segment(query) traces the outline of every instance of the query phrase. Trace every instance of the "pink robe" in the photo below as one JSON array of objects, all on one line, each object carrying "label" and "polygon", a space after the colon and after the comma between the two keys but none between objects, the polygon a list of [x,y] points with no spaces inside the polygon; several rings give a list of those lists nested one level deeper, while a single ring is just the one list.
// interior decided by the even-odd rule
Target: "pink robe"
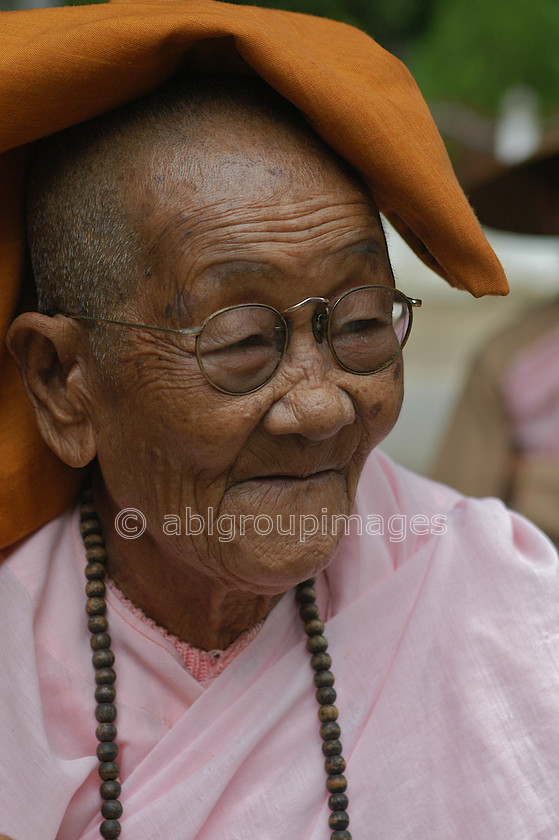
[{"label": "pink robe", "polygon": [[522,349],[512,360],[504,374],[501,386],[505,408],[510,419],[511,435],[519,452],[532,456],[555,460],[559,465],[559,326],[546,332],[527,347]]},{"label": "pink robe", "polygon": [[[319,597],[333,661],[348,782],[350,829],[355,840],[551,840],[559,837],[559,586],[557,553],[540,531],[495,500],[475,500],[411,474],[376,452],[368,459],[354,509],[362,517],[363,535],[345,537],[336,560],[318,580]],[[283,597],[254,639],[213,682],[204,688],[188,673],[174,645],[132,613],[109,590],[108,615],[117,669],[118,739],[121,751],[124,840],[329,840],[325,776],[309,656],[292,592]],[[58,518],[22,543],[0,566],[0,832],[15,840],[96,840],[100,823],[91,654],[84,605],[84,555],[74,510]],[[407,536],[398,538],[405,519]]]}]

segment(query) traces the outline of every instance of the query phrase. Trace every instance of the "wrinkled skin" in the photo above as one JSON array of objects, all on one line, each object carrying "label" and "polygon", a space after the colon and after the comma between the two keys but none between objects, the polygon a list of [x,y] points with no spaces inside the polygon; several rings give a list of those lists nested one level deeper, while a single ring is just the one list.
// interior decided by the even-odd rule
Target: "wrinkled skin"
[{"label": "wrinkled skin", "polygon": [[[402,359],[373,376],[356,376],[337,367],[326,342],[317,345],[309,328],[313,305],[300,308],[293,317],[293,335],[286,355],[275,377],[257,392],[243,396],[224,395],[207,384],[189,347],[173,335],[126,329],[121,357],[111,380],[97,370],[88,350],[85,326],[76,321],[26,314],[12,332],[12,347],[33,393],[33,365],[21,358],[49,357],[42,367],[53,366],[54,346],[63,374],[49,377],[48,397],[33,396],[52,407],[38,412],[44,436],[65,461],[77,467],[98,456],[95,498],[106,531],[111,575],[131,600],[176,635],[206,649],[224,648],[242,631],[264,617],[286,590],[328,565],[339,547],[341,536],[322,532],[305,539],[274,530],[262,536],[248,523],[245,535],[226,542],[216,534],[185,535],[185,508],[206,517],[234,516],[266,514],[286,528],[290,516],[350,513],[360,472],[369,453],[386,435],[397,419],[402,399]],[[186,177],[165,178],[152,168],[138,183],[135,199],[150,248],[145,281],[119,315],[123,320],[174,327],[198,325],[216,309],[242,302],[268,303],[281,311],[311,295],[335,299],[344,290],[367,283],[394,285],[382,228],[369,193],[333,161],[314,161],[309,151],[280,141],[274,149],[252,129],[236,125],[234,135],[224,131],[202,184],[193,190]],[[125,506],[140,509],[147,519],[147,530],[138,540],[124,540],[114,531],[114,516]],[[79,421],[48,421],[61,391]],[[163,533],[162,526],[168,514],[180,517],[183,535]]]}]

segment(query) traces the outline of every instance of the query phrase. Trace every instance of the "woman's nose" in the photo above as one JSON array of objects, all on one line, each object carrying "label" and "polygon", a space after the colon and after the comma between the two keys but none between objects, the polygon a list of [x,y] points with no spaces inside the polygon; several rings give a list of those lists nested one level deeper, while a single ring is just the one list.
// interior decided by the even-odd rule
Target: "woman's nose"
[{"label": "woman's nose", "polygon": [[355,418],[355,408],[350,395],[332,380],[332,368],[336,366],[327,345],[317,345],[311,331],[308,331],[305,343],[305,348],[292,346],[283,362],[285,380],[282,384],[282,392],[269,408],[263,420],[264,426],[269,433],[275,435],[290,434],[299,434],[310,440],[319,441],[334,436],[341,428],[354,422]]}]

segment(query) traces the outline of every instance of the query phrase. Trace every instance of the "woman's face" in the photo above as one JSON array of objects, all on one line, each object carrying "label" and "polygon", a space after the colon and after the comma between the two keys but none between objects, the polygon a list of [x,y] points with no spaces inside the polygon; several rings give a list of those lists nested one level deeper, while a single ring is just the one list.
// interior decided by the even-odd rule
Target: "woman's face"
[{"label": "woman's face", "polygon": [[[371,377],[350,374],[337,365],[326,342],[318,344],[312,335],[312,304],[295,311],[289,348],[275,376],[257,392],[234,397],[215,390],[202,375],[192,351],[195,342],[169,334],[126,329],[122,353],[111,383],[99,380],[95,426],[98,458],[111,513],[133,506],[145,515],[147,528],[140,540],[151,542],[156,563],[185,564],[232,589],[268,594],[282,592],[329,564],[338,547],[344,528],[333,534],[331,515],[350,513],[360,472],[368,455],[396,423],[402,399],[402,358]],[[238,155],[226,150],[196,191],[180,182],[149,199],[154,209],[145,219],[146,238],[155,245],[142,289],[117,317],[130,321],[173,327],[195,327],[216,310],[239,303],[266,303],[281,311],[312,295],[333,300],[348,289],[367,284],[394,285],[379,215],[367,191],[331,162],[316,164],[300,150]]]}]

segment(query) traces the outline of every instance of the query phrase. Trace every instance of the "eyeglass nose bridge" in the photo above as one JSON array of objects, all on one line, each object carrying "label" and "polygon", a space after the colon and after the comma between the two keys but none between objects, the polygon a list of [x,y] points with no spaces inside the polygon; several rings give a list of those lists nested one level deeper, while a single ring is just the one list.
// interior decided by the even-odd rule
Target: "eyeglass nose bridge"
[{"label": "eyeglass nose bridge", "polygon": [[[320,308],[316,307],[312,317],[311,325],[314,338],[318,344],[323,342],[328,321],[329,314],[328,299],[321,297],[309,297],[286,309],[282,314],[285,316],[310,303],[321,304]],[[290,324],[290,319],[286,319],[288,320]]]}]

